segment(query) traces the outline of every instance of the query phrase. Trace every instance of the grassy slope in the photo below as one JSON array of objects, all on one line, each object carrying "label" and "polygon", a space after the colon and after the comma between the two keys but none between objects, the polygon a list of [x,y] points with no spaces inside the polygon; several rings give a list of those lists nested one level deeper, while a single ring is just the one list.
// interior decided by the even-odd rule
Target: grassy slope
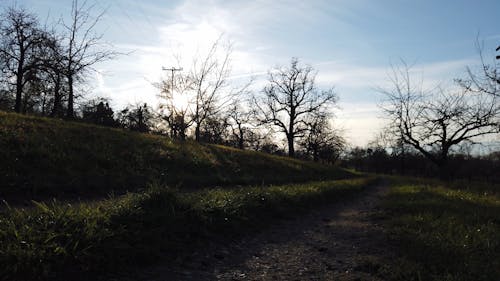
[{"label": "grassy slope", "polygon": [[384,215],[386,223],[390,236],[397,246],[402,257],[398,268],[392,268],[393,274],[398,272],[408,280],[500,280],[500,187],[491,185],[466,183],[444,184],[436,181],[424,180],[396,179],[393,183],[393,187],[386,200]]},{"label": "grassy slope", "polygon": [[24,197],[37,198],[37,195],[53,196],[62,194],[73,195],[106,194],[112,191],[136,190],[145,187],[151,182],[192,187],[223,185],[285,183],[312,180],[345,178],[350,175],[345,171],[308,162],[215,145],[202,145],[192,142],[176,142],[164,137],[137,133],[79,123],[0,112],[0,181],[0,193],[7,197],[13,194],[20,194]]},{"label": "grassy slope", "polygon": [[[123,269],[126,265],[153,262],[167,253],[189,253],[211,241],[242,235],[274,222],[278,218],[291,215],[322,203],[329,203],[355,194],[375,180],[367,178],[336,181],[321,181],[353,177],[352,173],[336,168],[303,161],[214,145],[202,145],[192,142],[176,142],[164,137],[142,134],[90,125],[0,112],[0,199],[21,197],[25,199],[56,196],[76,196],[102,195],[115,191],[134,191],[121,196],[75,204],[61,203],[37,203],[26,209],[8,207],[0,208],[0,275],[2,280],[38,280],[93,279],[100,273]],[[226,189],[220,188],[203,189],[214,185],[243,185],[254,184],[259,186]],[[190,192],[176,192],[166,186],[191,187]],[[267,184],[294,183],[296,184],[267,186]],[[317,182],[299,184],[298,183],[313,180]]]}]

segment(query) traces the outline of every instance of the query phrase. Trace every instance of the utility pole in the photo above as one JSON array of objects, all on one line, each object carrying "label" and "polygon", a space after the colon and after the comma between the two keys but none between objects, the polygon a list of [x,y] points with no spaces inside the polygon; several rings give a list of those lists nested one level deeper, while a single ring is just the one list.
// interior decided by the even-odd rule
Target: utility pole
[{"label": "utility pole", "polygon": [[[179,136],[183,141],[185,138],[185,132],[187,128],[185,120],[185,112],[178,112],[178,110],[174,104],[174,73],[177,71],[182,71],[184,68],[177,68],[173,67],[169,68],[162,67],[162,71],[171,71],[171,85],[170,96],[165,98],[170,99],[170,103],[171,107],[169,110],[171,111],[168,119],[172,119],[174,120],[168,121],[171,131],[170,133],[172,137],[176,138]],[[177,117],[180,117],[182,121],[180,123]]]},{"label": "utility pole", "polygon": [[183,70],[182,66],[181,68],[177,68],[173,67],[169,68],[162,67],[162,70],[165,71],[170,71],[171,73],[171,88],[172,86],[171,90],[173,94],[174,86],[174,72],[177,71],[181,71]]}]

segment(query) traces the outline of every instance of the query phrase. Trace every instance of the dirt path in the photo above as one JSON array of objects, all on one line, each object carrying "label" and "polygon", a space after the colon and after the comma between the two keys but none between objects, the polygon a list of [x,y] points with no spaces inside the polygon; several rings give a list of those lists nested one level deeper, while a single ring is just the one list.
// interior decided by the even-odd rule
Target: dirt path
[{"label": "dirt path", "polygon": [[321,208],[292,220],[282,221],[254,236],[211,249],[203,253],[198,253],[184,260],[182,267],[175,269],[158,266],[146,270],[137,280],[278,280],[383,280],[383,263],[390,261],[391,251],[386,242],[381,228],[370,214],[376,212],[381,194],[386,190],[385,185],[378,185],[365,192],[358,198],[350,201]]}]

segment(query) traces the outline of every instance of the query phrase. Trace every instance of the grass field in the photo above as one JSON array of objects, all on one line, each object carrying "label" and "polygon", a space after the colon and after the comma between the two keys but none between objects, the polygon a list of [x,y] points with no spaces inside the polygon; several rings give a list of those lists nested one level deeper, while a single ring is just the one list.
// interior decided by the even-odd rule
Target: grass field
[{"label": "grass field", "polygon": [[14,208],[7,208],[0,215],[1,228],[0,233],[0,275],[7,280],[87,280],[106,272],[110,272],[134,265],[152,263],[160,257],[164,259],[185,252],[193,251],[209,242],[219,239],[228,240],[263,228],[279,219],[292,216],[316,206],[355,196],[362,190],[375,182],[375,178],[356,179],[261,187],[245,187],[233,189],[210,189],[187,193],[179,193],[167,188],[153,187],[142,193],[133,193],[99,202],[74,205],[57,203],[47,204],[35,203],[35,208],[24,209]]},{"label": "grass field", "polygon": [[[222,146],[175,141],[164,137],[59,120],[25,116],[0,112],[0,198],[14,201],[12,207],[5,202],[0,209],[0,280],[87,280],[126,268],[154,263],[157,259],[170,260],[180,253],[188,254],[211,243],[225,241],[258,231],[283,218],[291,217],[314,207],[359,195],[362,190],[378,180],[375,176],[361,176],[336,167]],[[432,180],[391,177],[387,181],[391,189],[385,197],[382,210],[376,217],[381,220],[399,258],[376,266],[390,280],[500,280],[500,187],[482,183],[455,182],[447,184]],[[18,201],[31,202],[22,209]]]},{"label": "grass field", "polygon": [[320,203],[331,202],[356,193],[374,179],[355,179],[357,175],[337,167],[216,145],[174,141],[165,137],[60,120],[0,112],[0,199],[7,199],[0,209],[0,274],[2,280],[58,280],[93,279],[97,273],[110,272],[141,262],[145,264],[175,253],[192,251],[219,237],[239,236],[265,226],[280,218],[289,216]]},{"label": "grass field", "polygon": [[407,280],[500,280],[500,186],[484,184],[474,184],[462,182],[446,184],[435,181],[404,179],[392,179],[393,186],[385,201],[383,216],[391,241],[396,245],[401,258],[394,268],[390,269],[394,272],[404,272]]},{"label": "grass field", "polygon": [[65,198],[84,198],[104,196],[111,192],[137,191],[145,188],[151,184],[175,186],[181,188],[196,188],[227,185],[273,184],[335,179],[351,177],[351,173],[335,167],[250,151],[245,151],[228,147],[190,142],[177,142],[165,137],[66,121],[0,112],[0,192],[0,199],[44,199],[52,197]]}]

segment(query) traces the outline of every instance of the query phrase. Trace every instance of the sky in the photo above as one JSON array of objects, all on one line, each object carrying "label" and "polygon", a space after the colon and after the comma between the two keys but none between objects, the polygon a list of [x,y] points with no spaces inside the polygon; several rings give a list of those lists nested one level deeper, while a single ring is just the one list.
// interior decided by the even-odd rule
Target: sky
[{"label": "sky", "polygon": [[[95,66],[99,72],[94,75],[93,94],[110,98],[116,108],[144,101],[154,106],[158,101],[158,90],[151,85],[163,76],[162,67],[188,67],[179,64],[176,56],[182,57],[181,64],[187,64],[187,59],[201,53],[222,34],[234,44],[232,56],[232,77],[255,77],[254,91],[259,91],[265,83],[267,71],[273,67],[288,64],[293,56],[318,70],[317,81],[319,88],[334,88],[339,97],[334,124],[343,130],[348,141],[354,145],[366,145],[384,126],[380,105],[384,99],[377,89],[387,87],[390,67],[402,59],[410,63],[429,86],[437,84],[451,85],[454,78],[464,77],[467,66],[478,65],[477,38],[483,44],[485,57],[494,57],[496,46],[500,45],[500,0],[470,0],[377,0],[283,1],[277,0],[231,1],[205,0],[141,0],[111,0],[96,2],[95,12],[106,11],[95,31],[105,34],[103,39],[121,52],[129,54]],[[37,13],[41,20],[67,18],[71,9],[71,0],[0,0],[0,7],[16,3]]]}]

